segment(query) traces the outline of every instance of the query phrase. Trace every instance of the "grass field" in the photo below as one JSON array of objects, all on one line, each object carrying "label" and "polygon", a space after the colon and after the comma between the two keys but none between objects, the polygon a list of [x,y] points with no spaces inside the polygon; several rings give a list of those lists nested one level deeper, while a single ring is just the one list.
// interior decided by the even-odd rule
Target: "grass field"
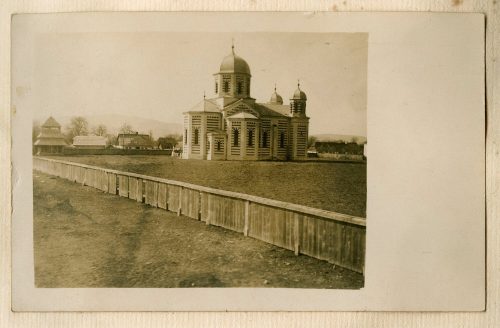
[{"label": "grass field", "polygon": [[210,226],[202,222],[114,195],[101,192],[95,189],[34,171],[33,175],[35,282],[37,287],[57,287],[61,288],[86,287],[277,287],[300,288],[346,288],[355,289],[363,287],[364,280],[362,275],[307,256],[296,256],[292,252],[220,227]]},{"label": "grass field", "polygon": [[163,156],[146,156],[94,155],[92,156],[69,156],[52,158],[159,177],[180,181],[226,190],[250,194],[362,217],[366,217],[366,163],[311,161],[302,162],[220,161],[185,160]]}]

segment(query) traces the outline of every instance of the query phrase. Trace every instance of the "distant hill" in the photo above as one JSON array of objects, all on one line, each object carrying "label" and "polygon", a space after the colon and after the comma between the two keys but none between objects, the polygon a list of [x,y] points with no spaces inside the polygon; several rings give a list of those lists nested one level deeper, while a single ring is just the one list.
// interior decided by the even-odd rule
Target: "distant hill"
[{"label": "distant hill", "polygon": [[[125,123],[131,126],[133,130],[141,133],[148,134],[151,130],[154,138],[156,138],[170,134],[182,134],[182,125],[177,123],[169,123],[156,120],[124,115],[103,114],[101,115],[80,115],[87,119],[90,129],[95,126],[102,124],[106,126],[108,133],[117,135],[121,126]],[[63,117],[53,117],[63,126],[63,132],[73,116],[65,116]],[[43,123],[46,118],[37,118],[37,121]]]},{"label": "distant hill", "polygon": [[358,144],[362,144],[367,142],[367,138],[363,136],[350,135],[334,134],[315,134],[311,136],[317,137],[317,141],[325,142],[340,141],[347,142],[351,142],[355,140]]}]

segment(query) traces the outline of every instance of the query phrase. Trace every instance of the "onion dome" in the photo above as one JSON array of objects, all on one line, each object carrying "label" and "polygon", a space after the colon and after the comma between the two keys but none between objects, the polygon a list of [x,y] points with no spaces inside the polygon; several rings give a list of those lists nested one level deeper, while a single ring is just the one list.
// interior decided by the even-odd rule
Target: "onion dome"
[{"label": "onion dome", "polygon": [[293,95],[291,99],[294,100],[307,100],[307,96],[306,95],[300,88],[300,83],[298,83],[298,86]]},{"label": "onion dome", "polygon": [[283,103],[283,99],[276,91],[276,86],[275,86],[273,94],[271,96],[269,103],[272,104],[277,104],[282,105]]},{"label": "onion dome", "polygon": [[219,73],[238,73],[251,75],[249,66],[246,61],[242,58],[236,55],[234,51],[234,44],[232,47],[232,53],[224,58],[220,66],[220,70]]}]

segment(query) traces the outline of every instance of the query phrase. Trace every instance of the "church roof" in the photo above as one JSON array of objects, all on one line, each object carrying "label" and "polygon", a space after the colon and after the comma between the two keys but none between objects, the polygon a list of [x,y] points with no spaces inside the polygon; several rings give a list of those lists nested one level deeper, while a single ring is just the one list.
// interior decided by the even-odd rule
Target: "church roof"
[{"label": "church roof", "polygon": [[228,117],[228,118],[241,119],[257,119],[257,117],[250,113],[246,112],[239,112],[235,114]]},{"label": "church roof", "polygon": [[196,111],[200,112],[204,111],[205,112],[220,112],[220,110],[216,103],[211,99],[204,99],[198,103],[189,110],[192,111]]},{"label": "church roof", "polygon": [[61,127],[61,126],[51,115],[45,122],[42,126],[43,127],[49,128],[52,127]]},{"label": "church roof", "polygon": [[256,103],[253,107],[259,114],[261,116],[288,116],[289,112],[289,107],[285,105],[275,104],[270,104],[268,103],[264,104],[260,103]]},{"label": "church roof", "polygon": [[219,73],[242,73],[250,75],[250,70],[249,66],[246,61],[242,58],[236,55],[234,51],[234,45],[232,48],[232,53],[225,57],[222,62],[220,66]]}]

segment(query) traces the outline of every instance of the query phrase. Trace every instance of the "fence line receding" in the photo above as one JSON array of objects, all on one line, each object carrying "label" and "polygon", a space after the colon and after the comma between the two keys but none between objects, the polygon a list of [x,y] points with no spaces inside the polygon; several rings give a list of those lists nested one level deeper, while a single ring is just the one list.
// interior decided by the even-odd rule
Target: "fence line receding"
[{"label": "fence line receding", "polygon": [[309,207],[240,193],[222,190],[171,180],[53,159],[34,157],[33,168],[38,171],[62,178],[109,193],[132,199],[138,202],[143,202],[151,206],[168,210],[184,216],[203,221],[207,224],[220,226],[289,250],[294,251],[296,255],[303,254],[326,261],[357,272],[364,273],[366,229],[366,219],[362,218]]}]

